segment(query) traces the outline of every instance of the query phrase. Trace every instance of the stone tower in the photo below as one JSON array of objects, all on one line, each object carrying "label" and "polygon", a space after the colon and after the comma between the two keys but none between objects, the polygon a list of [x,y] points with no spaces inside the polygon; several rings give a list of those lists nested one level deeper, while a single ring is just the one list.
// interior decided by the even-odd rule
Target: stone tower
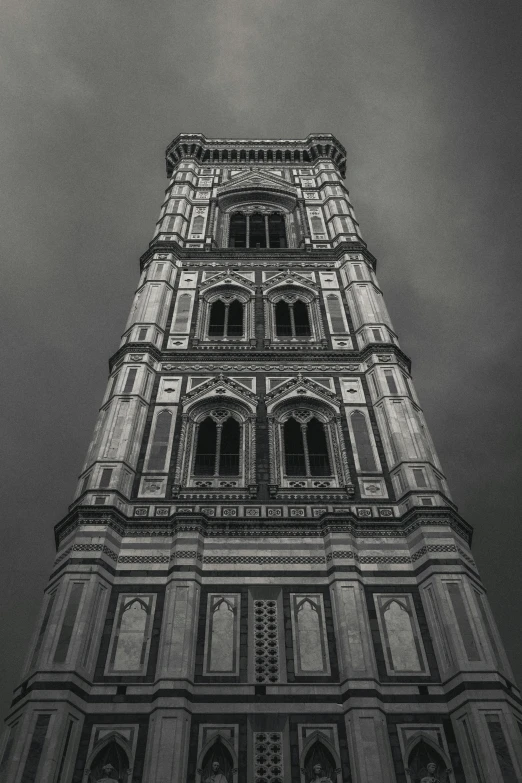
[{"label": "stone tower", "polygon": [[410,362],[399,346],[376,277],[376,262],[362,238],[345,185],[345,149],[331,134],[312,135],[302,140],[231,140],[182,133],[166,150],[168,186],[152,241],[141,259],[141,277],[120,346],[111,359],[107,389],[70,512],[56,527],[57,553],[37,628],[14,699],[0,756],[0,781],[7,783],[319,783],[513,783],[522,779],[521,701],[470,550],[471,528],[457,513],[411,380]]}]

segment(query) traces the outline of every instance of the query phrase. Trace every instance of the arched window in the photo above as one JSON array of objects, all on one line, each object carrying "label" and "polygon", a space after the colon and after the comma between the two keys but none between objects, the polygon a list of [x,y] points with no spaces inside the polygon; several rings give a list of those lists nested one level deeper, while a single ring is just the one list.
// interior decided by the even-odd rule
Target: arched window
[{"label": "arched window", "polygon": [[220,298],[211,304],[208,331],[210,337],[231,337],[243,335],[243,326],[244,314],[243,305],[239,300],[235,299],[230,302],[223,302]]},{"label": "arched window", "polygon": [[327,441],[323,423],[306,413],[299,413],[297,421],[292,415],[284,424],[284,437],[285,471],[288,476],[326,476],[332,473],[328,451]]},{"label": "arched window", "polygon": [[241,212],[233,212],[230,218],[229,239],[229,246],[236,248],[246,248],[263,249],[268,247],[273,248],[283,248],[288,247],[285,218],[282,213],[275,212],[270,214],[255,212],[251,214],[245,214]]},{"label": "arched window", "polygon": [[288,302],[282,299],[276,303],[275,310],[276,332],[277,336],[302,337],[311,336],[311,331],[307,304],[298,298],[293,302]]},{"label": "arched window", "polygon": [[240,458],[241,432],[240,425],[237,420],[230,415],[228,411],[218,410],[207,417],[199,424],[196,443],[196,451],[194,465],[194,474],[200,476],[238,476],[240,471]]},{"label": "arched window", "polygon": [[350,416],[360,470],[363,472],[368,471],[375,471],[378,469],[376,463],[365,415],[359,411],[354,411]]}]

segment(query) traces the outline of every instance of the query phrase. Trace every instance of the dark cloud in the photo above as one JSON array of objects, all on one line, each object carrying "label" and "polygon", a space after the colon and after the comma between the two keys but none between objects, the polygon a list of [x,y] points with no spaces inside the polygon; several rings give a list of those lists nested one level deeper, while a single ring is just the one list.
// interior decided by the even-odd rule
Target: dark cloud
[{"label": "dark cloud", "polygon": [[16,682],[53,557],[52,526],[67,510],[106,381],[107,360],[122,330],[137,279],[138,261],[150,238],[164,190],[163,148],[180,131],[198,131],[210,136],[301,137],[313,131],[333,131],[348,149],[348,183],[369,247],[379,259],[379,277],[404,350],[412,357],[417,388],[461,513],[475,526],[475,553],[514,668],[521,681],[520,642],[521,530],[516,499],[521,466],[519,328],[520,324],[521,166],[520,40],[522,8],[518,2],[458,4],[447,0],[323,0],[189,0],[145,2],[138,0],[48,0],[6,0],[0,37],[3,107],[0,131],[3,284],[0,297],[4,427],[1,440],[4,489],[0,620],[3,631],[1,704],[5,707]]}]

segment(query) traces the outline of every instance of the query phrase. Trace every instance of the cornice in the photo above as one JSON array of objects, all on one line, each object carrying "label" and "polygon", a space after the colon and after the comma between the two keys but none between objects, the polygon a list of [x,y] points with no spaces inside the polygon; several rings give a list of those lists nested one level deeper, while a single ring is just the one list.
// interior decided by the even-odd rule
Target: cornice
[{"label": "cornice", "polygon": [[251,266],[279,266],[294,261],[310,268],[323,265],[328,266],[340,262],[345,253],[353,253],[362,254],[376,272],[377,266],[377,260],[362,241],[353,242],[349,241],[341,242],[333,248],[305,248],[249,249],[219,248],[185,248],[174,241],[166,241],[155,238],[151,242],[148,249],[140,256],[140,272],[144,269],[155,253],[166,254],[172,254],[175,260],[184,261],[209,266],[215,263],[230,264],[240,266],[242,262]]},{"label": "cornice", "polygon": [[[334,135],[329,133],[313,133],[302,139],[243,139],[221,138],[211,139],[200,133],[179,133],[168,146],[165,153],[167,176],[171,177],[174,167],[184,158],[194,159],[200,163],[211,165],[232,165],[240,167],[244,165],[252,165],[252,154],[253,152],[255,165],[267,164],[273,167],[310,165],[323,158],[331,160],[338,168],[344,178],[346,171],[346,151],[344,147]],[[291,153],[291,160],[284,160],[286,151]],[[267,152],[272,152],[272,160],[266,161]],[[276,160],[276,153],[283,153],[282,160]],[[263,160],[259,159],[259,151],[264,153]],[[236,152],[236,159],[232,160],[231,152]],[[241,153],[245,153],[245,160],[240,160]],[[294,158],[298,152],[298,161]]]},{"label": "cornice", "polygon": [[325,537],[338,533],[350,534],[355,538],[406,538],[421,527],[447,525],[470,546],[474,529],[455,510],[448,507],[429,510],[417,508],[411,509],[402,516],[385,523],[380,519],[370,524],[357,518],[349,511],[336,513],[326,512],[317,519],[298,520],[279,518],[275,521],[258,519],[223,519],[207,517],[204,512],[177,512],[167,518],[135,519],[127,517],[113,507],[98,508],[90,506],[77,506],[55,526],[55,539],[57,548],[64,538],[80,526],[99,526],[113,529],[119,536],[146,537],[167,537],[182,533],[192,533],[207,538],[268,538]]},{"label": "cornice", "polygon": [[[219,361],[240,365],[241,364],[266,363],[272,365],[277,361],[286,366],[290,361],[302,365],[310,362],[309,370],[313,371],[315,362],[323,364],[329,362],[339,367],[339,371],[346,371],[345,365],[361,363],[367,361],[372,354],[377,355],[382,363],[388,363],[392,354],[411,371],[411,360],[398,346],[391,344],[379,344],[365,347],[362,351],[348,350],[328,350],[321,346],[320,356],[312,349],[299,345],[297,355],[282,347],[273,347],[269,350],[257,350],[249,346],[245,354],[240,354],[234,346],[228,346],[219,352]],[[161,351],[151,344],[135,343],[127,343],[119,348],[109,360],[110,373],[116,364],[127,354],[148,354],[156,361],[177,365],[182,369],[183,365],[197,362],[208,363],[215,363],[215,353],[197,348],[180,351],[167,350]],[[360,372],[359,368],[349,372]]]}]

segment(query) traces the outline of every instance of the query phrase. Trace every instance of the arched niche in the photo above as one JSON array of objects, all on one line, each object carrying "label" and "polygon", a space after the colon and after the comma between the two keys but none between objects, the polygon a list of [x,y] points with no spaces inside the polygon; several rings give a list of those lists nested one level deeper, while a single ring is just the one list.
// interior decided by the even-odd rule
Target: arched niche
[{"label": "arched niche", "polygon": [[[406,750],[407,766],[407,772],[411,783],[432,783],[433,778],[439,783],[452,783],[453,779],[448,759],[442,749],[436,745],[427,737],[418,737],[410,742]],[[434,769],[428,765],[435,765]]]},{"label": "arched niche", "polygon": [[219,772],[225,779],[227,783],[237,783],[237,760],[236,755],[232,746],[227,739],[218,734],[211,739],[203,748],[200,754],[198,762],[198,774],[200,783],[205,783],[210,777],[213,772],[213,763],[219,763]]},{"label": "arched niche", "polygon": [[[104,737],[93,749],[88,760],[84,777],[84,783],[97,783],[107,777],[115,779],[120,783],[131,783],[132,777],[131,750],[126,741],[118,733],[112,733]],[[114,771],[107,775],[103,768],[110,764]]]},{"label": "arched niche", "polygon": [[315,779],[314,766],[321,765],[323,777],[332,781],[332,783],[343,783],[340,759],[335,748],[325,735],[316,730],[307,740],[302,751],[300,761],[301,783],[309,783]]}]

